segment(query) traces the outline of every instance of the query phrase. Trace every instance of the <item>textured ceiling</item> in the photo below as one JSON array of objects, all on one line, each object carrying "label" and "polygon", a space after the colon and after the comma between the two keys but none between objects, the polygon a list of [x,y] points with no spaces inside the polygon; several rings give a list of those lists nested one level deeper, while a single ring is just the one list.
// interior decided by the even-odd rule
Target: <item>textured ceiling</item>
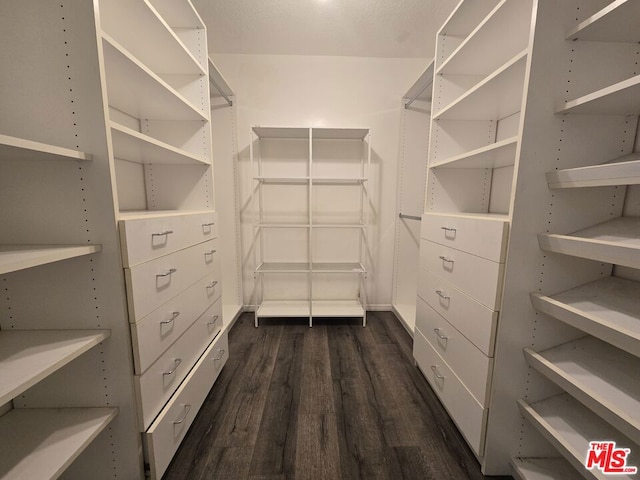
[{"label": "textured ceiling", "polygon": [[436,32],[460,0],[192,0],[209,29],[209,53],[270,54],[391,57],[408,57],[431,58],[434,54]]}]

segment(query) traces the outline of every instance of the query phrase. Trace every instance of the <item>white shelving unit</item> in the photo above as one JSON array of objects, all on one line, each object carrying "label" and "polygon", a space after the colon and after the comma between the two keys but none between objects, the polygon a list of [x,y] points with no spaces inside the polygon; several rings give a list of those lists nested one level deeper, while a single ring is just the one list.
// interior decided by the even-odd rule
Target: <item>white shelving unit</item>
[{"label": "white shelving unit", "polygon": [[368,197],[367,186],[371,160],[369,129],[261,127],[252,127],[251,132],[251,170],[254,174],[252,195],[254,239],[254,278],[253,303],[256,307],[255,323],[258,327],[260,317],[308,317],[312,327],[314,317],[360,317],[366,326],[366,240]]},{"label": "white shelving unit", "polygon": [[32,160],[36,161],[49,160],[71,160],[84,161],[92,159],[91,155],[84,152],[59,147],[29,140],[0,134],[0,159],[5,160]]},{"label": "white shelving unit", "polygon": [[93,254],[98,252],[102,249],[100,245],[67,245],[55,246],[33,245],[6,245],[0,245],[0,274],[4,274],[48,264],[64,260]]},{"label": "white shelving unit", "polygon": [[561,458],[516,458],[512,460],[512,475],[517,480],[580,480],[584,478],[565,460]]},{"label": "white shelving unit", "polygon": [[566,169],[546,173],[549,188],[555,189],[626,185],[640,184],[640,153],[633,153],[604,164]]}]

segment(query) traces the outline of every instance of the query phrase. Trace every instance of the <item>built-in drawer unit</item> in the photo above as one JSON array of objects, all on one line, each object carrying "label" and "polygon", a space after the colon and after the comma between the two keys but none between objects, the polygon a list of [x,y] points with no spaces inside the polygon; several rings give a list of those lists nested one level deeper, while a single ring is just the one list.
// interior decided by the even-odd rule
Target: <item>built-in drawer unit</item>
[{"label": "built-in drawer unit", "polygon": [[483,456],[485,427],[488,409],[482,407],[440,356],[432,347],[418,328],[414,336],[414,357],[419,367],[438,396],[476,455]]},{"label": "built-in drawer unit", "polygon": [[418,283],[418,295],[468,339],[487,356],[492,357],[494,353],[495,334],[498,316],[498,312],[490,309],[425,269],[420,269]]},{"label": "built-in drawer unit", "polygon": [[210,321],[222,320],[220,283],[215,284],[215,276],[207,276],[202,279],[136,323],[130,324],[132,336],[135,371],[136,374],[142,374],[169,346],[175,342],[214,301],[216,302],[213,309],[209,309]]},{"label": "built-in drawer unit", "polygon": [[125,275],[127,288],[129,309],[129,318],[131,322],[136,322],[205,276],[212,275],[218,283],[220,279],[220,259],[218,251],[218,239],[213,239],[130,268],[125,268]]},{"label": "built-in drawer unit", "polygon": [[183,439],[198,411],[228,358],[228,351],[227,334],[225,330],[212,342],[172,397],[143,436],[146,461],[149,463],[151,480],[159,480],[162,476]]},{"label": "built-in drawer unit", "polygon": [[189,371],[210,342],[220,331],[220,323],[219,318],[214,320],[215,312],[220,310],[219,303],[215,303],[189,327],[183,335],[175,342],[141,375],[134,375],[139,407],[141,426],[141,431],[146,430]]},{"label": "built-in drawer unit", "polygon": [[418,298],[416,320],[416,327],[445,361],[481,405],[485,407],[489,405],[489,387],[492,371],[493,361],[483,353],[425,302]]},{"label": "built-in drawer unit", "polygon": [[467,216],[455,216],[437,213],[429,213],[424,215],[421,225],[421,238],[482,257],[503,264],[506,253],[506,241],[508,233],[508,220],[496,219],[471,215]]},{"label": "built-in drawer unit", "polygon": [[124,266],[130,267],[211,239],[218,237],[218,225],[217,214],[212,212],[196,212],[192,213],[145,215],[125,214],[119,222],[119,226]]},{"label": "built-in drawer unit", "polygon": [[461,290],[492,310],[499,310],[500,297],[502,288],[502,279],[504,264],[489,260],[426,240],[422,239],[420,249],[420,267],[427,270]]}]

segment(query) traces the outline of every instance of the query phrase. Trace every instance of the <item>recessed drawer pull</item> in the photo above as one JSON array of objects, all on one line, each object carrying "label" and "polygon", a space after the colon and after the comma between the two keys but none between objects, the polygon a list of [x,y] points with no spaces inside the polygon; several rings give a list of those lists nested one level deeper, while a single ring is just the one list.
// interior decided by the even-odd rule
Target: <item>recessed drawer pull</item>
[{"label": "recessed drawer pull", "polygon": [[189,404],[185,404],[184,407],[184,414],[182,418],[173,422],[174,425],[182,424],[186,419],[189,412],[191,408],[191,405]]},{"label": "recessed drawer pull", "polygon": [[207,256],[215,254],[218,251],[216,250],[211,250],[206,252],[205,251],[204,255]]},{"label": "recessed drawer pull", "polygon": [[441,229],[445,231],[446,232],[455,232],[457,231],[456,228],[454,228],[442,226]]},{"label": "recessed drawer pull", "polygon": [[439,328],[434,328],[433,331],[435,332],[439,339],[444,340],[448,340],[448,338],[446,335],[442,335]]},{"label": "recessed drawer pull", "polygon": [[430,367],[432,371],[437,379],[444,380],[445,378],[446,377],[437,372],[437,366],[435,365],[433,365]]},{"label": "recessed drawer pull", "polygon": [[218,283],[218,281],[213,281],[206,286],[207,289],[212,288],[214,288]]},{"label": "recessed drawer pull", "polygon": [[171,275],[176,272],[177,272],[177,269],[173,268],[170,269],[170,270],[163,274],[158,274],[157,273],[156,278],[162,277],[166,277]]},{"label": "recessed drawer pull", "polygon": [[213,317],[212,315],[212,320],[209,322],[207,322],[207,325],[214,325],[217,321],[219,319],[219,315],[214,315]]},{"label": "recessed drawer pull", "polygon": [[445,300],[450,300],[450,297],[445,294],[442,290],[436,290],[435,293],[441,298]]},{"label": "recessed drawer pull", "polygon": [[222,349],[220,351],[219,349],[220,355],[220,356],[213,359],[214,361],[218,361],[222,359],[225,353],[225,351],[226,350]]},{"label": "recessed drawer pull", "polygon": [[162,232],[156,233],[152,233],[152,237],[161,236],[166,236],[170,234],[175,233],[171,230],[167,230]]},{"label": "recessed drawer pull", "polygon": [[182,359],[178,358],[174,360],[174,368],[167,372],[163,372],[163,376],[170,375],[171,375],[175,372],[182,361]]},{"label": "recessed drawer pull", "polygon": [[215,225],[215,223],[213,222],[208,223],[202,224],[202,227],[211,227]]},{"label": "recessed drawer pull", "polygon": [[438,257],[445,262],[452,263],[453,265],[454,261],[455,260],[452,260],[442,255]]},{"label": "recessed drawer pull", "polygon": [[180,312],[172,312],[172,318],[168,320],[162,321],[161,320],[160,324],[169,324],[173,323],[176,318],[180,315]]}]

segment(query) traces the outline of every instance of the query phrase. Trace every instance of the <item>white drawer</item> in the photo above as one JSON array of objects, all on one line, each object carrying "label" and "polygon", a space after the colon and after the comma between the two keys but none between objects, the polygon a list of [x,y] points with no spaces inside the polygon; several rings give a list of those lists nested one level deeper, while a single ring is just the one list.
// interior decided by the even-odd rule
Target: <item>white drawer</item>
[{"label": "white drawer", "polygon": [[418,297],[416,317],[416,328],[421,333],[444,360],[480,404],[486,408],[489,404],[489,387],[492,375],[493,361],[485,355],[457,330],[426,303]]},{"label": "white drawer", "polygon": [[133,266],[211,239],[218,237],[218,225],[217,214],[213,212],[188,213],[177,215],[155,216],[143,216],[120,220],[119,227],[124,267]]},{"label": "white drawer", "polygon": [[228,350],[227,335],[224,331],[209,347],[198,361],[195,366],[159,415],[143,436],[144,441],[145,457],[150,466],[151,480],[159,480],[162,476],[185,435],[202,404],[228,358]]},{"label": "white drawer", "polygon": [[130,322],[136,322],[205,276],[212,275],[220,282],[220,255],[218,247],[218,240],[214,239],[130,268],[125,269]]},{"label": "white drawer", "polygon": [[214,308],[214,304],[188,328],[186,332],[175,342],[141,375],[134,375],[139,410],[140,427],[141,431],[146,430],[167,401],[171,396],[210,342],[220,330],[220,322],[211,320],[211,314]]},{"label": "white drawer", "polygon": [[212,276],[207,276],[202,279],[139,321],[131,325],[135,372],[137,374],[142,374],[172,343],[176,341],[211,304],[215,302],[213,311],[209,312],[212,317],[209,321],[222,318],[221,295],[221,289],[218,282],[213,288],[208,288],[217,280]]},{"label": "white drawer", "polygon": [[494,353],[495,335],[498,316],[498,312],[488,308],[426,270],[420,268],[418,283],[418,295],[465,336],[486,355],[492,357]]},{"label": "white drawer", "polygon": [[414,345],[413,354],[417,363],[427,380],[441,400],[444,406],[477,456],[483,456],[486,421],[488,409],[482,407],[460,381],[420,332],[416,329],[414,337]]},{"label": "white drawer", "polygon": [[460,216],[432,213],[423,215],[421,226],[421,237],[428,240],[485,258],[496,262],[503,263],[506,255],[506,247],[508,232],[509,221],[484,217]]},{"label": "white drawer", "polygon": [[502,289],[502,280],[504,264],[498,263],[425,240],[421,240],[420,253],[420,266],[456,287],[492,310],[499,310],[500,297]]}]

